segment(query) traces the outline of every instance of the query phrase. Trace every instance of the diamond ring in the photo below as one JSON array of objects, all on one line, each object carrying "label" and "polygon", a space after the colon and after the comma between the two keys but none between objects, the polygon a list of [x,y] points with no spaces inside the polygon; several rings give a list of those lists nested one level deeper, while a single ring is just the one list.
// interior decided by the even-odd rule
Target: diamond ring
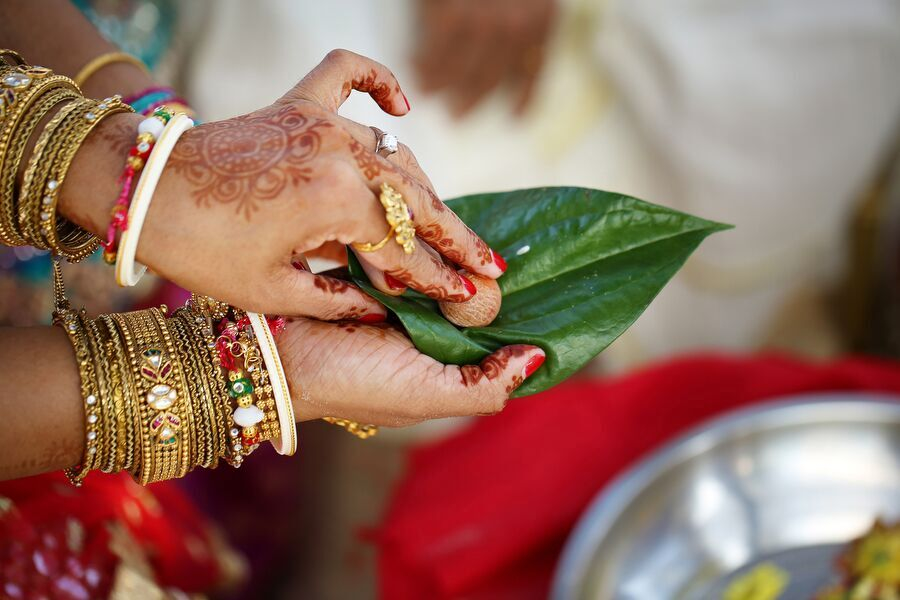
[{"label": "diamond ring", "polygon": [[385,132],[373,126],[370,126],[376,136],[376,142],[375,153],[385,158],[397,152],[399,147],[399,140],[395,135]]}]

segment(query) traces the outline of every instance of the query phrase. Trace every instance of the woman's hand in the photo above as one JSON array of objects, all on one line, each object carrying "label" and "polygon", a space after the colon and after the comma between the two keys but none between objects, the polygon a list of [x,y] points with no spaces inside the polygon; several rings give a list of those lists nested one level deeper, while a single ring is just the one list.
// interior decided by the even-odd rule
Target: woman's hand
[{"label": "woman's hand", "polygon": [[380,185],[385,181],[402,194],[413,214],[417,234],[415,251],[408,255],[392,240],[377,252],[357,253],[374,285],[387,293],[398,294],[408,285],[437,300],[466,301],[475,289],[448,262],[496,279],[503,273],[503,262],[438,197],[410,151],[404,147],[389,160],[374,154],[375,134],[370,128],[343,118],[335,113],[353,89],[368,92],[384,111],[400,117],[410,108],[394,76],[383,65],[346,51],[334,51],[286,95],[269,107],[243,116],[199,126],[185,133],[172,153],[148,215],[138,250],[138,259],[164,277],[184,287],[257,312],[307,316],[323,319],[383,320],[385,308],[351,284],[296,268],[298,256],[335,240],[342,244],[378,242],[389,232],[385,212],[378,199]]},{"label": "woman's hand", "polygon": [[292,391],[295,414],[298,420],[309,420],[329,416],[370,424],[395,427],[411,425],[424,420],[445,417],[495,414],[503,408],[510,394],[543,363],[545,355],[539,347],[525,345],[506,346],[486,358],[479,365],[444,365],[417,351],[405,334],[386,324],[366,325],[351,323],[331,323],[300,318],[289,321],[276,342]]}]

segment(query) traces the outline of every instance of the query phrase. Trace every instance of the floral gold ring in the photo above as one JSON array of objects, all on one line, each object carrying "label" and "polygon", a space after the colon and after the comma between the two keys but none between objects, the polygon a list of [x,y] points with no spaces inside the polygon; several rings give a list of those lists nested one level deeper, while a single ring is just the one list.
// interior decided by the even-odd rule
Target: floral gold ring
[{"label": "floral gold ring", "polygon": [[415,249],[415,230],[410,211],[401,194],[387,183],[382,183],[379,199],[385,211],[385,217],[390,229],[384,239],[376,243],[352,243],[353,248],[362,252],[374,252],[384,247],[393,237],[397,244],[401,246],[406,254],[412,254]]}]

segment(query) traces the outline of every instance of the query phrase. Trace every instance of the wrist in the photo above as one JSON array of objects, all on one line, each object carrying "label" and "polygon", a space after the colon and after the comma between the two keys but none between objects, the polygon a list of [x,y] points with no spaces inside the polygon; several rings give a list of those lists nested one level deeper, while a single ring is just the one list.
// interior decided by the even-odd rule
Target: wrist
[{"label": "wrist", "polygon": [[110,212],[119,193],[118,179],[142,117],[134,114],[120,114],[109,117],[88,137],[74,158],[67,183],[61,190],[58,209],[66,218],[101,238],[105,236],[110,217]]}]

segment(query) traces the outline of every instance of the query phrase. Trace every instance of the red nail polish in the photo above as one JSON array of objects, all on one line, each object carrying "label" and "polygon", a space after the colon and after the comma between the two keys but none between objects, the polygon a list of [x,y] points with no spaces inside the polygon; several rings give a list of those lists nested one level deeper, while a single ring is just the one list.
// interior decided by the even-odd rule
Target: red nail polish
[{"label": "red nail polish", "polygon": [[407,98],[403,92],[401,90],[401,95],[402,95],[404,100],[406,104],[407,110],[408,112],[410,109],[410,104]]},{"label": "red nail polish", "polygon": [[298,270],[305,271],[306,269],[304,265],[300,262],[298,261],[296,262],[292,262],[292,266],[296,269]]},{"label": "red nail polish", "polygon": [[388,287],[393,290],[399,290],[404,289],[408,286],[389,274],[385,273],[384,276],[385,282]]},{"label": "red nail polish", "polygon": [[493,262],[500,268],[503,273],[507,270],[507,264],[504,258],[498,253],[492,249],[491,252],[493,258]]},{"label": "red nail polish", "polygon": [[463,275],[459,275],[461,281],[463,285],[471,297],[477,293],[477,289],[473,282]]},{"label": "red nail polish", "polygon": [[524,370],[524,377],[527,378],[533,374],[545,361],[545,354],[538,354],[531,358],[526,364]]},{"label": "red nail polish", "polygon": [[370,313],[358,318],[357,321],[363,323],[377,323],[385,321],[386,316],[378,313]]}]

